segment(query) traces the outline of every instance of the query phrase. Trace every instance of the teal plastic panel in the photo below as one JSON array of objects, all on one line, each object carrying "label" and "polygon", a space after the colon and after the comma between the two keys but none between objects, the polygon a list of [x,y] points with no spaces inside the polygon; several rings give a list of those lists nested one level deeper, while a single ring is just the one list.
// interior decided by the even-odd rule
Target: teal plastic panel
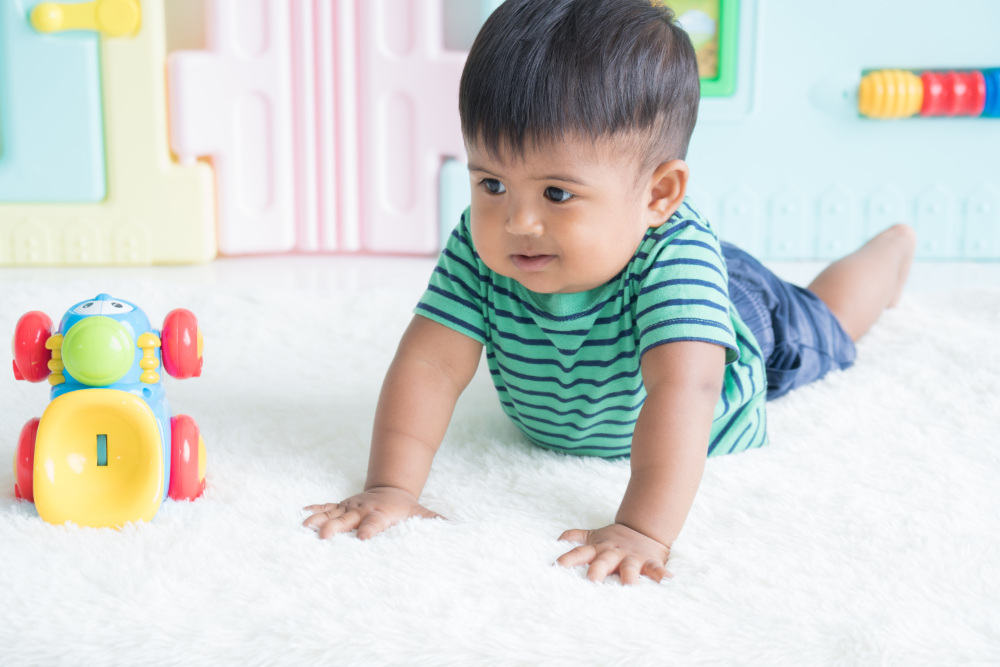
[{"label": "teal plastic panel", "polygon": [[76,31],[46,35],[35,32],[27,18],[39,0],[0,0],[0,202],[44,203],[97,202],[106,197],[105,160],[98,35],[93,32]]},{"label": "teal plastic panel", "polygon": [[458,224],[462,215],[471,202],[471,195],[468,169],[466,165],[453,159],[448,159],[443,163],[440,174],[440,198],[439,202],[440,220],[440,244],[442,248],[446,245],[448,238],[452,231]]},{"label": "teal plastic panel", "polygon": [[471,47],[480,27],[494,10],[502,4],[503,0],[443,0],[443,29],[444,45],[447,50],[468,51]]}]

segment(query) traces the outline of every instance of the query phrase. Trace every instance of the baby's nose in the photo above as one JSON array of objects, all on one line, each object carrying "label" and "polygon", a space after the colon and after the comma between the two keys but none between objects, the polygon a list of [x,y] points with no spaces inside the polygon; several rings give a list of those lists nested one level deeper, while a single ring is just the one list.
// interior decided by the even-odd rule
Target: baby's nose
[{"label": "baby's nose", "polygon": [[507,226],[507,232],[519,235],[534,235],[538,236],[543,234],[544,228],[541,218],[529,210],[519,210],[513,212],[508,219]]}]

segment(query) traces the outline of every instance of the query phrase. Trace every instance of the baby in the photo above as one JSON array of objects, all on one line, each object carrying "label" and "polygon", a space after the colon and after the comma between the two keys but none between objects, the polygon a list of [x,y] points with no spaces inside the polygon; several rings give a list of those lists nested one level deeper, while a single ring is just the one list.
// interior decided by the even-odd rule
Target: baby
[{"label": "baby", "polygon": [[569,454],[630,459],[631,477],[613,525],[565,531],[559,539],[583,544],[558,559],[564,567],[588,564],[588,577],[597,582],[616,572],[625,584],[668,576],[666,562],[695,497],[707,457],[737,452],[767,444],[765,401],[853,364],[856,342],[899,299],[913,255],[915,236],[905,224],[885,230],[856,252],[832,264],[805,289],[781,281],[747,253],[717,239],[709,223],[685,197],[690,167],[683,161],[700,104],[698,68],[691,43],[667,7],[651,0],[508,0],[486,21],[470,52],[461,81],[460,113],[469,159],[472,203],[451,235],[384,380],[376,414],[365,491],[337,503],[310,506],[306,524],[325,538],[354,529],[365,540],[408,518],[437,516],[418,501],[458,398],[475,374],[483,350],[504,411],[534,445]]}]

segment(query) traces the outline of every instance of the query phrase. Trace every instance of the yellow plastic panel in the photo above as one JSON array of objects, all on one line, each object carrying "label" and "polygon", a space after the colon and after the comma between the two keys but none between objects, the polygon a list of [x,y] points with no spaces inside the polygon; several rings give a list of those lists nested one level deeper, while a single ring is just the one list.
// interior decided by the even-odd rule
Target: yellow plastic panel
[{"label": "yellow plastic panel", "polygon": [[[92,204],[0,204],[0,265],[23,264],[172,264],[208,261],[216,255],[212,169],[203,163],[183,167],[173,160],[168,150],[165,69],[166,50],[163,0],[140,0],[141,22],[138,32],[126,37],[101,37],[101,72],[106,148],[108,195],[103,202]],[[86,219],[89,235],[85,257],[74,244],[57,241],[78,236],[80,221]]]},{"label": "yellow plastic panel", "polygon": [[[35,505],[40,516],[47,522],[58,525],[68,521],[81,526],[98,527],[120,527],[127,522],[150,521],[158,510],[163,496],[164,464],[159,431],[154,415],[144,400],[126,392],[108,389],[87,389],[64,394],[51,402],[42,416],[37,435],[34,461],[33,482]],[[107,465],[97,465],[98,435],[106,435]]]}]

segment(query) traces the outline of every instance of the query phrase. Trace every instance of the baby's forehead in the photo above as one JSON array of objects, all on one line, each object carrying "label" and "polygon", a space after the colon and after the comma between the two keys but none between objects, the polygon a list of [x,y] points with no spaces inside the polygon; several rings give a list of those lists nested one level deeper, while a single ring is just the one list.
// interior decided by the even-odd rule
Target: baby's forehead
[{"label": "baby's forehead", "polygon": [[488,150],[481,142],[467,145],[470,168],[489,165],[495,168],[521,171],[550,170],[557,167],[578,170],[622,169],[626,168],[634,170],[645,161],[649,143],[636,137],[620,134],[595,139],[574,134],[555,139],[537,140],[525,140],[520,147],[512,146],[508,141],[495,150]]}]

